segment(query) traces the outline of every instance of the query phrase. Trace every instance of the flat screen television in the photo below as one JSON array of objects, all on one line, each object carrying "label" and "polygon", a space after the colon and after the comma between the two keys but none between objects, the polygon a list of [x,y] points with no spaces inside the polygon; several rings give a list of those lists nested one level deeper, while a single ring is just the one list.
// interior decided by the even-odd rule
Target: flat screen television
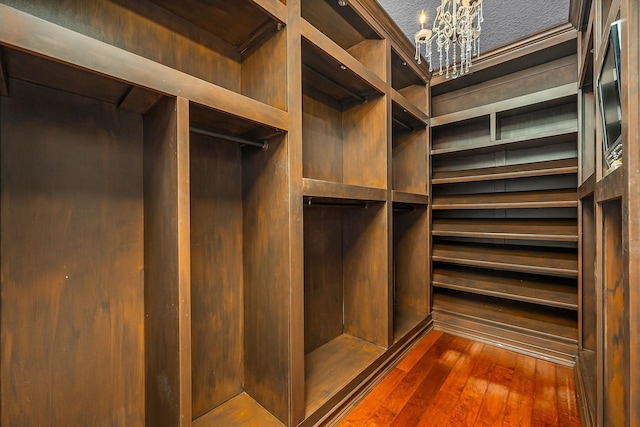
[{"label": "flat screen television", "polygon": [[622,161],[622,126],[621,93],[621,21],[617,21],[611,24],[608,40],[605,50],[604,60],[597,79],[597,85],[602,123],[603,152],[608,168],[618,167]]}]

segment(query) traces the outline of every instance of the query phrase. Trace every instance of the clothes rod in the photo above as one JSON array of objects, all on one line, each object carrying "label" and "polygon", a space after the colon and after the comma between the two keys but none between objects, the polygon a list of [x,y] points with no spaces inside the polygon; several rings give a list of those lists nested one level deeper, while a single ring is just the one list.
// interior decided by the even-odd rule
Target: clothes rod
[{"label": "clothes rod", "polygon": [[366,208],[367,204],[363,202],[355,202],[337,203],[317,201],[312,201],[309,197],[304,203],[304,207],[313,207],[317,206],[328,207],[353,208]]},{"label": "clothes rod", "polygon": [[348,94],[355,99],[362,103],[366,103],[367,99],[353,92],[334,80],[324,75],[320,72],[316,70],[312,67],[305,64],[303,64],[303,68],[310,71],[314,73],[320,78],[325,81],[333,85]]},{"label": "clothes rod", "polygon": [[412,132],[414,131],[414,128],[412,127],[400,120],[395,118],[392,118],[393,122],[408,130]]},{"label": "clothes rod", "polygon": [[198,127],[194,126],[190,126],[190,131],[194,133],[226,140],[228,141],[235,142],[240,144],[253,146],[261,148],[265,150],[269,147],[267,142],[257,142],[248,140],[237,136],[229,135]]}]

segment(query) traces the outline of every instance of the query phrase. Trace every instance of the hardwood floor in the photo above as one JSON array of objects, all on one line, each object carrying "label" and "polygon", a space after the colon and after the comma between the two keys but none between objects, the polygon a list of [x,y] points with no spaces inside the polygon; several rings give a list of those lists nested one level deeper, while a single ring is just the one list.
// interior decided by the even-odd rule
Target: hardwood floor
[{"label": "hardwood floor", "polygon": [[408,355],[339,423],[339,427],[360,426],[502,426],[515,427],[538,426],[581,426],[573,373],[571,368],[437,331],[432,331],[420,341]]}]

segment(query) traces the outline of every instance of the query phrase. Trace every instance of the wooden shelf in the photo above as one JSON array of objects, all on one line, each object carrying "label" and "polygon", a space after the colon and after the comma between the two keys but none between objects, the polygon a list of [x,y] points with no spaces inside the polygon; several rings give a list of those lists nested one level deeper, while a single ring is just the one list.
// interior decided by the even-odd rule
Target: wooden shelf
[{"label": "wooden shelf", "polygon": [[470,244],[457,244],[433,243],[432,261],[475,267],[479,267],[509,271],[567,277],[578,277],[578,264],[575,250],[508,245]]},{"label": "wooden shelf", "polygon": [[432,207],[434,210],[477,209],[514,209],[537,208],[577,207],[577,193],[575,189],[563,189],[561,190],[548,190],[521,192],[450,195],[433,196]]},{"label": "wooden shelf", "polygon": [[382,189],[343,184],[334,182],[303,178],[303,195],[314,198],[337,199],[369,201],[386,201],[386,190]]},{"label": "wooden shelf", "polygon": [[544,132],[537,134],[526,135],[505,139],[498,139],[492,140],[488,138],[483,141],[474,141],[470,143],[465,142],[441,148],[436,148],[431,150],[431,155],[464,154],[475,154],[504,150],[516,146],[519,148],[529,148],[539,146],[557,144],[577,140],[577,125],[574,127]]},{"label": "wooden shelf", "polygon": [[349,388],[350,383],[357,381],[359,375],[379,357],[384,353],[384,349],[365,341],[343,333],[305,356],[305,394],[306,398],[305,413],[307,417],[320,408],[340,391]]},{"label": "wooden shelf", "polygon": [[505,273],[487,272],[479,269],[438,267],[434,269],[432,282],[434,287],[448,289],[530,303],[552,307],[574,310],[578,310],[577,285],[574,280],[560,279],[530,275]]},{"label": "wooden shelf", "polygon": [[541,219],[458,219],[434,218],[432,225],[432,236],[475,238],[553,241],[578,242],[577,220],[573,219],[551,219],[547,220]]},{"label": "wooden shelf", "polygon": [[282,423],[254,400],[244,392],[231,399],[210,412],[200,417],[193,421],[192,427],[240,426],[244,426],[285,427]]},{"label": "wooden shelf", "polygon": [[385,84],[383,80],[326,36],[303,19],[302,24],[302,49],[303,83],[329,98],[335,100],[339,103],[348,106],[360,103],[372,97],[377,97],[385,93]]},{"label": "wooden shelf", "polygon": [[625,163],[623,165],[612,171],[595,183],[595,188],[596,202],[600,203],[615,199],[618,199],[622,197],[624,189],[623,182],[623,170],[625,167]]},{"label": "wooden shelf", "polygon": [[424,130],[429,122],[429,117],[400,93],[393,89],[392,90],[391,94],[392,98],[392,114],[394,121],[394,130],[401,131],[413,131],[421,129]]},{"label": "wooden shelf", "polygon": [[425,205],[429,204],[429,196],[425,194],[410,193],[399,191],[394,190],[392,193],[392,201],[394,202],[406,204]]},{"label": "wooden shelf", "polygon": [[564,159],[540,162],[474,169],[438,172],[434,172],[431,183],[435,185],[442,184],[484,181],[504,179],[508,179],[571,174],[577,173],[578,169],[578,163],[577,158]]},{"label": "wooden shelf", "polygon": [[550,339],[559,339],[577,345],[577,322],[574,312],[570,311],[565,315],[558,313],[557,310],[514,301],[508,304],[504,304],[504,300],[481,296],[470,297],[470,294],[461,293],[442,290],[434,293],[434,313],[439,312],[451,313],[459,317],[476,318],[482,323],[486,323],[512,330],[518,330],[532,336],[545,336]]},{"label": "wooden shelf", "polygon": [[[337,2],[333,1],[302,0],[300,3],[302,20],[302,32],[305,37],[309,36],[312,31],[319,34],[313,38],[320,41],[322,35],[325,40],[319,45],[328,50],[334,51],[338,48],[354,60],[361,64],[381,79],[386,80],[385,42],[372,25],[363,18],[359,8],[352,4],[340,7]],[[345,61],[344,66],[351,68]]]}]

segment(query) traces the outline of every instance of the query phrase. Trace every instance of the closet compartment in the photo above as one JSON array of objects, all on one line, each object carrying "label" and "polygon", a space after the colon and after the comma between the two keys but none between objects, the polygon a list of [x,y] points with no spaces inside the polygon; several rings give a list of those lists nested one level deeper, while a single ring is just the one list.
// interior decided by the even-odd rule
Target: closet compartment
[{"label": "closet compartment", "polygon": [[[7,47],[1,47],[8,94],[0,98],[0,162],[1,186],[0,239],[2,287],[1,425],[145,425],[145,388],[159,372],[150,371],[146,359],[166,357],[162,353],[171,351],[172,327],[166,331],[170,342],[146,341],[155,331],[144,316],[149,313],[147,293],[163,293],[162,286],[145,267],[161,257],[149,249],[149,240],[164,240],[164,236],[146,228],[145,210],[157,201],[142,190],[155,178],[144,172],[143,157],[147,155],[148,129],[155,129],[154,145],[166,146],[167,138],[176,140],[176,100]],[[176,390],[173,373],[165,370],[163,383],[169,393]],[[165,172],[166,180],[177,179],[170,167]],[[174,278],[168,265],[165,270],[167,282]],[[166,240],[167,254],[178,249]],[[171,194],[167,194],[166,207],[159,215],[167,214]],[[174,313],[165,313],[165,318],[175,319]]]},{"label": "closet compartment", "polygon": [[413,108],[404,98],[394,93],[392,101],[392,154],[393,158],[392,167],[392,188],[396,197],[402,197],[401,193],[426,196],[428,191],[427,187],[428,173],[428,134],[427,127],[428,117]]},{"label": "closet compartment", "polygon": [[281,132],[266,138],[248,140],[246,135],[264,135],[274,131],[266,126],[235,117],[192,103],[190,110],[191,265],[191,381],[194,426],[233,425],[282,425],[288,418],[289,373],[288,324],[289,289],[288,262],[288,230],[287,199],[280,196],[287,192],[288,178],[286,169],[279,166],[287,160],[287,136]]},{"label": "closet compartment", "polygon": [[303,178],[364,187],[387,188],[386,164],[387,160],[387,150],[386,105],[382,82],[368,80],[361,75],[343,66],[339,60],[304,38],[302,42],[303,78]]},{"label": "closet compartment", "polygon": [[303,19],[302,34],[318,41],[330,51],[342,51],[352,59],[346,58],[343,64],[351,68],[351,64],[358,62],[365,69],[380,79],[386,80],[385,42],[368,21],[372,19],[363,17],[362,6],[346,1],[343,7],[339,1],[311,0],[301,0],[301,15]]},{"label": "closet compartment", "polygon": [[305,384],[306,418],[310,423],[341,399],[375,367],[375,363],[384,353],[389,343],[389,283],[387,237],[387,211],[386,202],[356,199],[304,198],[304,312]]},{"label": "closet compartment", "polygon": [[426,204],[417,204],[403,203],[393,201],[393,341],[397,342],[404,337],[412,330],[426,320],[430,312],[429,261],[429,252],[428,231],[429,223],[428,210]]},{"label": "closet compartment", "polygon": [[406,58],[392,49],[391,56],[391,85],[393,90],[411,105],[418,109],[418,111],[425,115],[429,114],[428,108],[429,104],[427,86],[425,81],[419,74],[415,68],[418,67],[413,58]]},{"label": "closet compartment", "polygon": [[[164,0],[121,2],[102,0],[87,2],[80,0],[71,0],[63,9],[55,2],[44,0],[14,6],[30,14],[38,16],[70,29],[186,74],[199,80],[198,87],[203,88],[206,82],[248,97],[281,110],[286,110],[286,31],[283,25],[286,21],[286,6],[280,2],[267,2],[259,0],[242,0],[230,2],[203,2],[192,0],[177,2]],[[264,85],[265,75],[267,80],[275,83]]]}]

